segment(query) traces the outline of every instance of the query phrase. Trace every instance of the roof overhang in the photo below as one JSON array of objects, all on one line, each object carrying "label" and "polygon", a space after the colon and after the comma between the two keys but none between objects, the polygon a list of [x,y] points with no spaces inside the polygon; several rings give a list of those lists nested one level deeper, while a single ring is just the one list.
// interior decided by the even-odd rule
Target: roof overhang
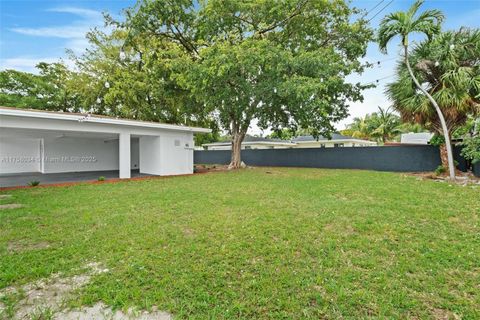
[{"label": "roof overhang", "polygon": [[0,107],[0,116],[11,116],[29,118],[41,119],[58,120],[91,123],[104,124],[117,126],[141,128],[159,129],[199,133],[209,133],[213,130],[206,128],[190,127],[186,126],[167,124],[152,122],[115,118],[86,114],[80,114],[56,112],[37,110]]}]

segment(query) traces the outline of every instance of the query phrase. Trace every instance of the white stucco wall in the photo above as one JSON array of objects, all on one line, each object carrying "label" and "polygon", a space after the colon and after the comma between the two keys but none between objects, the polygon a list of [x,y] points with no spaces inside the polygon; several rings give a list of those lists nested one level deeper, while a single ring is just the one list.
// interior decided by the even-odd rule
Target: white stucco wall
[{"label": "white stucco wall", "polygon": [[140,172],[149,174],[160,175],[169,175],[188,174],[193,173],[193,134],[189,133],[175,132],[166,132],[156,137],[145,136],[140,138]]},{"label": "white stucco wall", "polygon": [[160,175],[161,173],[159,164],[160,162],[160,136],[143,136],[139,138],[140,168],[140,172],[147,174]]},{"label": "white stucco wall", "polygon": [[29,172],[40,172],[40,151],[41,139],[15,138],[10,138],[0,137],[0,174],[20,173]]},{"label": "white stucco wall", "polygon": [[[44,139],[44,173],[76,172],[89,171],[98,171],[119,170],[119,154],[118,139],[75,138],[48,138]],[[131,169],[138,169],[139,165],[139,146],[138,139],[133,138],[131,141]]]},{"label": "white stucco wall", "polygon": [[166,132],[160,136],[160,146],[161,150],[160,155],[160,175],[193,174],[193,152],[194,142],[192,133],[172,132]]},{"label": "white stucco wall", "polygon": [[46,138],[44,141],[44,173],[74,172],[89,171],[95,171],[118,170],[119,157],[118,156],[118,140],[83,138]]}]

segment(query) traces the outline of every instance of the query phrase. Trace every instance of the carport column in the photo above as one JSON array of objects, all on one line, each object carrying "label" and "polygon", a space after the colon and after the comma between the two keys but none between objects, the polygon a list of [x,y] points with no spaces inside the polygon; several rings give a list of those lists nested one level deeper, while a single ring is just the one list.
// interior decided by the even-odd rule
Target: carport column
[{"label": "carport column", "polygon": [[124,179],[131,178],[131,165],[130,163],[131,159],[130,142],[131,138],[129,133],[120,133],[119,136],[119,178]]}]

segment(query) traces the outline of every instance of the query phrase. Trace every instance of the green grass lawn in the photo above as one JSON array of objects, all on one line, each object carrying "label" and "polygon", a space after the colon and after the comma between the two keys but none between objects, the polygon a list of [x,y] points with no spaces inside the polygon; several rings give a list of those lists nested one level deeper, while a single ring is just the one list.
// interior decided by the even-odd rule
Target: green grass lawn
[{"label": "green grass lawn", "polygon": [[[423,181],[401,174],[364,171],[272,168],[256,168],[237,171],[119,183],[7,191],[12,197],[0,203],[20,203],[25,207],[0,211],[0,287],[17,286],[58,273],[72,273],[87,262],[99,262],[111,271],[97,275],[70,301],[71,306],[91,305],[100,300],[115,308],[126,309],[131,306],[148,309],[155,305],[181,319],[257,319],[420,318],[461,317],[465,319],[480,319],[480,188],[455,186],[431,181]],[[11,244],[20,244],[28,250],[9,251]],[[15,298],[9,297],[3,302],[15,306]],[[48,247],[35,245],[48,242]]]}]

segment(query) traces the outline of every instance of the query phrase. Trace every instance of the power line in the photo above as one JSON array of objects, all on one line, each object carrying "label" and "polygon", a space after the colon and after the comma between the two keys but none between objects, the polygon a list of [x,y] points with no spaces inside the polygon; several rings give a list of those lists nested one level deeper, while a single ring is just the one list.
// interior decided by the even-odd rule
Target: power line
[{"label": "power line", "polygon": [[367,85],[379,83],[382,79],[383,80],[396,76],[396,74],[391,74],[391,75],[380,78],[365,84],[363,85]]},{"label": "power line", "polygon": [[367,62],[373,65],[381,65],[379,64],[389,61],[398,59],[396,58],[398,57],[394,57],[386,59],[382,60],[379,60],[371,62]]},{"label": "power line", "polygon": [[382,0],[378,3],[372,8],[365,13],[362,18],[366,17],[367,16],[381,4],[386,0]]},{"label": "power line", "polygon": [[390,5],[394,0],[392,0],[388,3],[377,12],[374,16],[370,18],[367,22],[369,22],[373,19],[380,13]]}]

